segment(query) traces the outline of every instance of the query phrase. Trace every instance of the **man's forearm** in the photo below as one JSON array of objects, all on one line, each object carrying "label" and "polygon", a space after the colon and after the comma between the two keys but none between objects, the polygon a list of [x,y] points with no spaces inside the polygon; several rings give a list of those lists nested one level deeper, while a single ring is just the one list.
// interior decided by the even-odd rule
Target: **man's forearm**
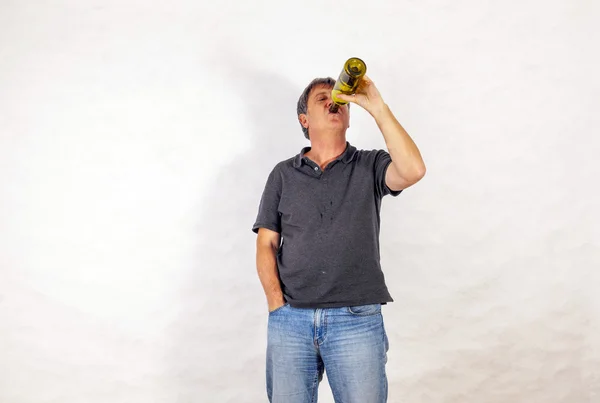
[{"label": "man's forearm", "polygon": [[412,182],[419,179],[424,175],[425,169],[425,165],[419,150],[414,142],[397,120],[387,105],[384,104],[372,114],[376,122],[384,137],[388,151],[392,160],[392,164],[398,174],[408,181]]},{"label": "man's forearm", "polygon": [[257,248],[256,262],[258,275],[266,296],[269,310],[273,309],[281,305],[285,302],[282,291],[277,267],[276,256],[277,250],[274,246],[268,245],[259,245]]}]

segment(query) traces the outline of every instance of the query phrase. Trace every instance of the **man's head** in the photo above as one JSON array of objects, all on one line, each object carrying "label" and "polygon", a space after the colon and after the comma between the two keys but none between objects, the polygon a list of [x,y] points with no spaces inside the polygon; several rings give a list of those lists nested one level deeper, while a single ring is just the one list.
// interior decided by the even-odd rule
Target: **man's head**
[{"label": "man's head", "polygon": [[305,88],[300,97],[297,104],[297,115],[306,139],[310,139],[310,131],[316,132],[337,131],[345,131],[349,126],[349,104],[340,107],[337,113],[330,113],[329,108],[332,103],[331,92],[335,84],[335,80],[330,77],[325,78],[316,78]]}]

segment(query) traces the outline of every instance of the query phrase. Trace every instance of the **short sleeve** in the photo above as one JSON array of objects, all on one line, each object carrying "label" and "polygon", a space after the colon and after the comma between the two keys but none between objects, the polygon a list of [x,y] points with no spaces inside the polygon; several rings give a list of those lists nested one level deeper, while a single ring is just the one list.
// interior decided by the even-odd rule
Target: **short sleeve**
[{"label": "short sleeve", "polygon": [[398,196],[403,190],[391,190],[387,185],[385,179],[387,170],[391,162],[392,162],[391,157],[387,151],[383,150],[377,150],[375,156],[374,166],[375,178],[375,187],[377,194],[380,198],[386,195]]},{"label": "short sleeve", "polygon": [[252,229],[253,232],[258,233],[258,228],[263,227],[276,232],[281,233],[281,221],[279,211],[279,203],[281,195],[281,176],[276,168],[271,171],[268,177],[260,200],[257,217]]}]

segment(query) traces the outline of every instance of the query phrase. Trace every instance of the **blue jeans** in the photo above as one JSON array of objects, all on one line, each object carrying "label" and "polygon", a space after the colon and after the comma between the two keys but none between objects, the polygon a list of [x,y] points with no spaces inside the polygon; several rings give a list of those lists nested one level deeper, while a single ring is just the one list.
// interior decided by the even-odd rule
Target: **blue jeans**
[{"label": "blue jeans", "polygon": [[337,308],[313,309],[295,308],[287,304],[269,313],[266,370],[267,395],[270,403],[317,403],[318,387],[325,371],[336,403],[383,403],[387,401],[388,385],[385,368],[389,346],[388,339],[385,331],[380,304],[375,304]]}]

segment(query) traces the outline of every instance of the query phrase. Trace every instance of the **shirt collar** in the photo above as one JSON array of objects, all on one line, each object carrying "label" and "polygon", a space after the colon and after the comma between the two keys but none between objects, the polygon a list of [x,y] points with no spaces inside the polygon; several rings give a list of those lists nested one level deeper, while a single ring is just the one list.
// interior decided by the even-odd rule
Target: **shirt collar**
[{"label": "shirt collar", "polygon": [[[349,163],[356,157],[357,149],[346,140],[346,150],[335,160],[340,160],[345,163]],[[305,159],[305,155],[311,148],[311,146],[306,146],[301,149],[300,153],[295,156],[294,161],[294,167],[300,167],[304,163],[306,163]]]}]

